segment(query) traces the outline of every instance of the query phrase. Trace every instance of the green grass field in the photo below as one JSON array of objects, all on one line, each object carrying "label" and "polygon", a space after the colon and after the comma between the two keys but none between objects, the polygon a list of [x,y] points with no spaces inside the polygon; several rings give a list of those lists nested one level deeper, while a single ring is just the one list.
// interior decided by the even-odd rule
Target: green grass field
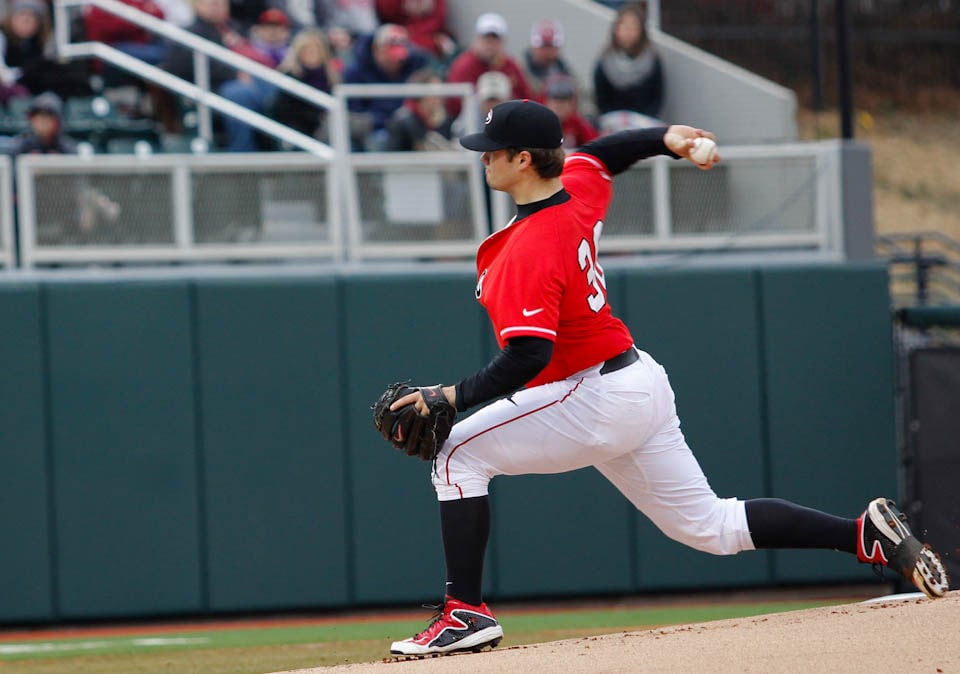
[{"label": "green grass field", "polygon": [[[137,627],[134,633],[122,634],[122,629],[74,631],[69,637],[58,637],[56,631],[42,632],[30,637],[0,634],[0,671],[4,674],[156,674],[250,674],[378,660],[387,656],[390,642],[413,634],[425,626],[430,614],[425,610],[423,620],[364,620],[311,624],[276,624],[266,621],[254,628],[239,621],[236,628],[194,626],[181,629]],[[674,606],[646,608],[583,609],[535,612],[528,610],[504,611],[498,616],[507,634],[500,648],[524,644],[678,624],[766,614],[843,603],[850,600],[825,600],[723,604],[712,606]]]}]

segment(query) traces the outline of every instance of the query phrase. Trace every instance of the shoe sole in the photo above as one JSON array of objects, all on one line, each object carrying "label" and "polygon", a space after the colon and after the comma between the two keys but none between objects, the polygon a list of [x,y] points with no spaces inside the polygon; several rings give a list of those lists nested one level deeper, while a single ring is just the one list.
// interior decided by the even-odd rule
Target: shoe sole
[{"label": "shoe sole", "polygon": [[[468,636],[445,648],[438,648],[422,647],[423,650],[411,652],[395,648],[398,644],[392,644],[390,652],[392,656],[421,657],[435,655],[442,655],[466,652],[479,652],[488,646],[494,648],[499,645],[503,637],[503,631],[501,626],[497,625],[477,632]],[[415,646],[415,644],[403,644]]]},{"label": "shoe sole", "polygon": [[909,578],[913,583],[931,599],[942,597],[949,589],[949,583],[947,574],[939,558],[929,547],[923,546],[917,551],[916,560]]},{"label": "shoe sole", "polygon": [[903,544],[907,546],[906,554],[907,560],[913,557],[913,561],[906,561],[901,573],[931,599],[942,597],[949,589],[948,576],[938,556],[927,546],[922,545],[912,534],[910,530],[888,506],[886,499],[876,499],[868,505],[868,512],[872,523],[885,535],[899,545]]}]

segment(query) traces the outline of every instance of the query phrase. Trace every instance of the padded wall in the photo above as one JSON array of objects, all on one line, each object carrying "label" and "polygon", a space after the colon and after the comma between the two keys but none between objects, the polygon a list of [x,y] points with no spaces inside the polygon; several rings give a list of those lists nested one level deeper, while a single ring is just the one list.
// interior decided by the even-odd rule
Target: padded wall
[{"label": "padded wall", "polygon": [[416,385],[456,382],[483,365],[481,310],[474,299],[474,278],[463,274],[434,274],[419,276],[360,277],[347,279],[343,289],[344,366],[349,374],[346,414],[350,452],[347,488],[355,573],[354,598],[360,602],[420,602],[442,597],[444,576],[437,501],[430,479],[431,465],[408,458],[386,444],[374,430],[370,407],[386,386],[396,381],[409,380]]},{"label": "padded wall", "polygon": [[[752,270],[669,270],[630,274],[627,281],[624,315],[640,348],[651,354],[668,371],[684,435],[713,489],[722,497],[747,497],[767,495],[766,458],[763,425],[761,350],[757,332],[756,279]],[[637,534],[639,587],[646,589],[764,584],[770,580],[768,552],[753,552],[722,558],[694,550],[666,538],[646,517],[639,517]]]},{"label": "padded wall", "polygon": [[0,496],[0,538],[4,542],[0,560],[0,621],[45,620],[55,616],[51,571],[50,508],[45,419],[46,396],[40,288],[35,284],[0,285],[0,401]]},{"label": "padded wall", "polygon": [[[769,454],[772,495],[792,500],[842,516],[858,517],[870,499],[879,496],[897,497],[897,455],[895,425],[892,334],[886,270],[879,266],[833,266],[761,270],[761,317],[769,431]],[[849,556],[818,551],[779,551],[775,553],[776,579],[786,582],[813,582],[819,580],[866,580],[873,576],[869,567],[851,563]]]},{"label": "padded wall", "polygon": [[[369,406],[388,383],[407,378],[418,384],[455,382],[488,362],[496,350],[485,313],[474,299],[474,274],[449,272],[414,275],[305,274],[167,279],[42,280],[36,283],[0,282],[0,500],[0,533],[9,546],[0,560],[0,622],[416,603],[440,598],[444,576],[437,507],[428,466],[390,449],[373,430]],[[688,270],[607,269],[611,306],[630,325],[639,346],[657,358],[670,374],[686,436],[715,490],[722,496],[777,496],[852,517],[875,495],[896,495],[892,349],[886,273],[880,266],[811,268]],[[784,583],[871,580],[869,569],[831,551],[758,553],[718,558],[670,542],[599,475],[590,469],[564,475],[502,478],[493,481],[493,525],[485,585],[490,597],[561,596]]]},{"label": "padded wall", "polygon": [[50,429],[52,449],[59,609],[64,618],[115,616],[199,611],[204,608],[201,593],[201,542],[196,513],[198,499],[194,386],[188,284],[185,280],[120,284],[91,282],[55,283],[46,287],[50,384]]},{"label": "padded wall", "polygon": [[217,611],[345,604],[348,600],[346,514],[344,509],[346,448],[341,414],[345,388],[340,360],[341,344],[337,287],[332,277],[318,278],[213,280],[199,284],[196,291],[198,378],[202,436],[201,453],[203,502],[209,606]]}]

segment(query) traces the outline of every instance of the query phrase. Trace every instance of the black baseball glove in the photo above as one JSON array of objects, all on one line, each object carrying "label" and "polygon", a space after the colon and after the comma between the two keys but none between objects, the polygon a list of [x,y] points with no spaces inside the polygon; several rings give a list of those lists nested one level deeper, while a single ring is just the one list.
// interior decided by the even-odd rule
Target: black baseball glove
[{"label": "black baseball glove", "polygon": [[[388,387],[372,407],[374,424],[383,437],[395,447],[409,456],[416,456],[425,461],[432,461],[440,450],[450,433],[457,411],[447,400],[440,386],[417,388],[409,387],[405,383],[399,382]],[[429,415],[420,415],[413,404],[408,404],[396,410],[390,410],[390,405],[398,399],[417,390],[420,391],[429,409]]]}]

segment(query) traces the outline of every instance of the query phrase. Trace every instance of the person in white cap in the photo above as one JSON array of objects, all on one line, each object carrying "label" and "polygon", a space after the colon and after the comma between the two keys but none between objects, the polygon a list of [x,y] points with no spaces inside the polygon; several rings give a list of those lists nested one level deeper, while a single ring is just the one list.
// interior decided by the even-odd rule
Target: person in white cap
[{"label": "person in white cap", "polygon": [[[447,74],[447,82],[467,82],[475,85],[482,74],[489,71],[499,71],[508,76],[512,84],[511,98],[524,99],[536,98],[536,93],[530,86],[519,62],[507,52],[505,46],[505,38],[508,32],[507,22],[502,15],[490,12],[482,14],[476,19],[475,36],[469,48],[460,54],[451,64]],[[448,109],[453,117],[460,113],[460,99],[449,99]]]}]

